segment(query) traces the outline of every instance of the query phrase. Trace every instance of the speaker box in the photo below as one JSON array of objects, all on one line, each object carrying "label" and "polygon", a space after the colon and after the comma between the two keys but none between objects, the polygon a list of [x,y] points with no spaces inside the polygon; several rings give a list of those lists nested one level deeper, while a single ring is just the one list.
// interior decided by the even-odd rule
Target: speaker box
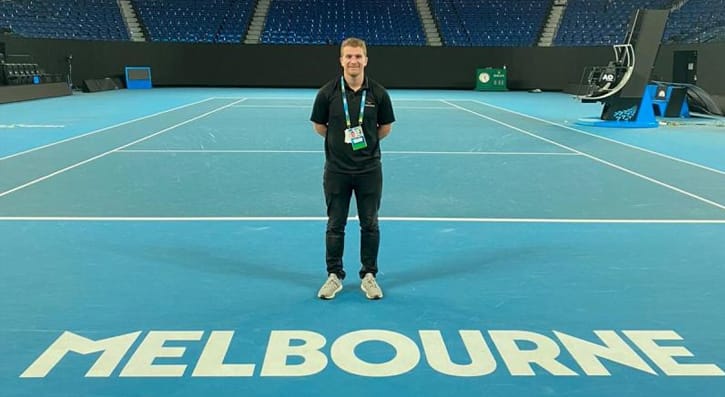
[{"label": "speaker box", "polygon": [[85,92],[95,92],[111,90],[115,90],[123,88],[123,84],[119,78],[112,78],[108,77],[103,79],[93,79],[83,80],[82,90]]}]

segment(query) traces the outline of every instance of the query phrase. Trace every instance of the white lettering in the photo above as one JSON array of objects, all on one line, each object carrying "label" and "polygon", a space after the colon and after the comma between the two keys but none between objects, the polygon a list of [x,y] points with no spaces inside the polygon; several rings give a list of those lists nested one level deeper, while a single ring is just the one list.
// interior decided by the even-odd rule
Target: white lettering
[{"label": "white lettering", "polygon": [[[481,330],[459,330],[459,335],[468,357],[454,353],[455,363],[448,348],[456,346],[456,352],[461,352],[460,345],[450,345],[438,330],[420,330],[418,335],[427,364],[433,370],[445,375],[461,377],[486,376],[497,370],[499,355],[512,376],[533,376],[542,369],[555,376],[574,376],[579,375],[561,362],[562,347],[587,376],[612,376],[606,366],[608,361],[652,375],[658,375],[657,367],[668,376],[725,376],[725,372],[715,364],[694,363],[693,354],[686,348],[671,341],[681,341],[682,337],[672,330],[628,331],[598,330],[593,332],[600,340],[593,342],[554,330],[555,338],[529,331],[515,330],[488,331],[492,344],[488,344]],[[313,331],[297,330],[271,331],[259,376],[266,377],[298,377],[314,375],[324,371],[330,360],[347,373],[368,377],[387,377],[405,374],[420,364],[421,350],[417,341],[392,330],[355,330],[340,336],[331,344],[329,354],[323,350],[327,344],[326,337]],[[108,377],[118,370],[120,377],[185,377],[188,362],[182,361],[186,350],[178,341],[201,341],[205,331],[149,331],[143,340],[137,343],[142,331],[133,332],[95,341],[66,330],[19,376],[23,378],[44,378],[70,353],[85,355],[97,353],[85,377]],[[225,363],[234,337],[234,331],[211,331],[194,367],[191,377],[253,377],[257,364],[253,363]],[[385,344],[394,350],[392,357],[373,360],[365,343]],[[128,361],[121,369],[121,361],[130,354]],[[166,341],[176,341],[175,346],[165,346]],[[139,344],[134,353],[130,351],[135,344]],[[670,341],[663,346],[656,341]],[[677,357],[691,358],[678,362]],[[498,350],[498,356],[494,356],[494,348]]]},{"label": "white lettering", "polygon": [[465,377],[481,376],[490,374],[496,370],[496,362],[480,331],[474,330],[464,330],[458,331],[471,360],[470,364],[457,364],[452,362],[444,341],[439,330],[423,330],[419,332],[428,364],[435,370],[446,375]]},{"label": "white lettering", "polygon": [[41,378],[46,376],[60,361],[68,352],[75,352],[83,355],[98,352],[103,352],[85,376],[90,377],[108,377],[113,371],[134,342],[142,332],[140,331],[126,334],[97,341],[91,340],[68,331],[64,331],[56,340],[19,376],[23,378]]},{"label": "white lettering", "polygon": [[[399,375],[408,372],[416,366],[420,359],[420,352],[415,342],[406,336],[395,332],[384,330],[361,330],[345,334],[338,338],[331,347],[331,357],[337,366],[350,373],[361,376],[376,377],[386,377]],[[395,356],[387,362],[379,363],[371,363],[361,360],[355,353],[355,349],[360,343],[376,341],[386,343],[392,346],[396,352]]]},{"label": "white lettering", "polygon": [[[268,345],[261,372],[261,376],[306,376],[313,375],[322,371],[327,366],[328,360],[324,354],[319,351],[327,343],[325,337],[313,331],[272,331],[269,340]],[[304,361],[299,364],[288,364],[286,359],[290,356],[301,357]],[[303,344],[295,346],[289,345],[292,340],[303,341]]]},{"label": "white lettering", "polygon": [[679,341],[684,339],[674,331],[621,331],[634,343],[666,374],[670,376],[725,376],[725,372],[716,365],[712,364],[681,364],[675,361],[672,357],[692,357],[693,355],[688,349],[683,346],[661,346],[656,344],[654,340],[675,340]]},{"label": "white lettering", "polygon": [[169,364],[165,365],[154,365],[153,361],[157,358],[163,357],[172,358],[182,357],[185,351],[185,347],[167,347],[163,345],[167,340],[176,341],[197,341],[201,339],[204,331],[150,331],[146,337],[120,373],[120,377],[182,377],[187,366],[182,364],[174,365]]},{"label": "white lettering", "polygon": [[597,358],[601,357],[639,370],[656,376],[656,372],[620,337],[613,331],[593,331],[604,343],[604,347],[560,332],[554,331],[554,333],[587,375],[594,376],[607,376],[612,375]]},{"label": "white lettering", "polygon": [[[536,333],[525,331],[490,331],[489,334],[493,340],[511,374],[515,376],[534,376],[535,374],[530,364],[535,363],[552,374],[559,376],[576,376],[576,373],[556,360],[560,352],[559,346],[552,340],[542,335]],[[535,344],[536,348],[529,350],[521,350],[515,341],[526,341]]]},{"label": "white lettering", "polygon": [[195,368],[192,374],[193,377],[201,376],[216,377],[250,377],[253,375],[255,364],[224,364],[224,360],[235,332],[233,331],[212,331],[210,336],[203,350]]}]

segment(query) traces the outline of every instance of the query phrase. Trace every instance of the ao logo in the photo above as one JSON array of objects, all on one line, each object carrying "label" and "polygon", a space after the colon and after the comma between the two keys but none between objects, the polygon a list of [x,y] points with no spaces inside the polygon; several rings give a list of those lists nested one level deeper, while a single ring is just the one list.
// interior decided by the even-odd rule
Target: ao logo
[{"label": "ao logo", "polygon": [[613,74],[605,74],[602,76],[602,80],[605,81],[609,82],[613,82],[615,78]]},{"label": "ao logo", "polygon": [[488,73],[484,72],[479,75],[479,79],[482,83],[486,83],[490,81],[490,76]]}]

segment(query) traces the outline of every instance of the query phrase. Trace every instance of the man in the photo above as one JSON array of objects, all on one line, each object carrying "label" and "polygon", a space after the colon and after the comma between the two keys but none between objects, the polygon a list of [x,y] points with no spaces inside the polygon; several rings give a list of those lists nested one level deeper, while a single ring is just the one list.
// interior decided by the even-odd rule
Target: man
[{"label": "man", "polygon": [[318,293],[319,298],[332,300],[341,289],[345,274],[343,267],[344,236],[352,193],[355,193],[361,236],[360,269],[361,287],[368,299],[379,299],[384,296],[376,280],[378,269],[377,261],[380,238],[378,215],[382,192],[382,173],[380,141],[390,133],[395,118],[390,97],[383,86],[365,76],[365,68],[368,61],[365,41],[355,38],[348,38],[342,42],[340,50],[340,61],[343,71],[341,76],[330,81],[319,90],[313,106],[311,118],[314,130],[325,139],[325,154],[326,158],[323,183],[328,219],[326,233],[326,262],[328,277]]}]

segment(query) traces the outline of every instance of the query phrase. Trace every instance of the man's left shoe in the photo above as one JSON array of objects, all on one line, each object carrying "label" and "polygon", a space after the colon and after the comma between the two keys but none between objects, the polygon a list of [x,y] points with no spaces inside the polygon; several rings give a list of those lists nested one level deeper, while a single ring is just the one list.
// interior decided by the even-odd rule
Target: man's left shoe
[{"label": "man's left shoe", "polygon": [[383,293],[376,280],[372,273],[366,273],[361,282],[361,288],[363,292],[365,292],[367,298],[373,300],[380,299],[383,297]]}]

